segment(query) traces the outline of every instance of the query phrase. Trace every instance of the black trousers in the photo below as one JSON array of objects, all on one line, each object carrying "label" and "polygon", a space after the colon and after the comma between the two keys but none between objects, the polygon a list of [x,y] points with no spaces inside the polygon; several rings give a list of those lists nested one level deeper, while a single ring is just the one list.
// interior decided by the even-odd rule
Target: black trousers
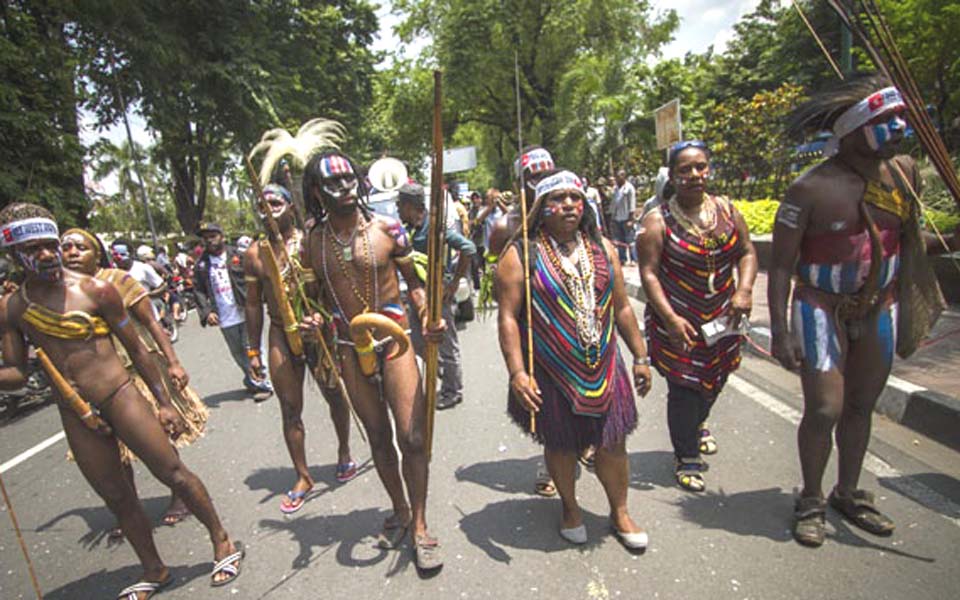
[{"label": "black trousers", "polygon": [[669,430],[675,456],[679,458],[690,458],[695,459],[700,456],[699,447],[699,425],[707,419],[717,395],[707,395],[701,390],[682,386],[668,380],[668,400],[667,413]]}]

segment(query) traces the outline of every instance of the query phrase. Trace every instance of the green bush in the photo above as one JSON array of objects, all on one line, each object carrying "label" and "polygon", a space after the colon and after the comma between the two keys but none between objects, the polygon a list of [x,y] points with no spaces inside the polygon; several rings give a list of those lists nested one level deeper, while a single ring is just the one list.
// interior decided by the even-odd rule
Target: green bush
[{"label": "green bush", "polygon": [[779,201],[771,199],[762,199],[753,201],[739,200],[732,201],[739,212],[743,215],[751,234],[754,235],[769,234],[773,232],[774,222],[779,205]]}]

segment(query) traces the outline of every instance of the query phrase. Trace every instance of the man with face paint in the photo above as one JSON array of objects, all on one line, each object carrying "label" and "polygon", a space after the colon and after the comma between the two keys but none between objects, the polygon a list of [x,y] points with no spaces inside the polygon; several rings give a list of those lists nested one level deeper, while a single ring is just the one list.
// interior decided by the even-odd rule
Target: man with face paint
[{"label": "man with face paint", "polygon": [[[824,540],[825,511],[828,503],[858,527],[877,535],[892,535],[894,522],[879,511],[870,492],[857,488],[871,429],[871,415],[888,376],[896,350],[898,269],[908,228],[919,228],[916,209],[900,171],[917,190],[921,180],[913,159],[897,153],[906,125],[903,119],[905,106],[898,91],[880,76],[852,80],[812,98],[793,113],[789,127],[797,134],[811,128],[831,128],[834,134],[824,149],[828,159],[807,171],[789,187],[777,215],[773,239],[773,260],[768,287],[773,353],[785,368],[800,371],[806,406],[797,436],[804,486],[796,503],[794,537],[801,545],[820,546]],[[834,427],[839,455],[839,479],[827,501],[823,499],[822,478],[831,452]],[[794,278],[792,322],[788,327],[786,306]],[[922,239],[928,252],[937,250],[932,239]],[[955,234],[951,248],[960,247]]]},{"label": "man with face paint", "polygon": [[[281,502],[280,511],[289,515],[301,509],[307,495],[312,489],[314,482],[309,472],[305,455],[305,428],[301,419],[303,404],[303,389],[306,367],[304,358],[292,354],[285,332],[278,293],[268,272],[267,254],[271,249],[277,263],[287,299],[292,302],[298,293],[291,276],[293,268],[299,270],[300,280],[307,284],[317,282],[313,271],[304,269],[300,262],[304,233],[295,226],[297,221],[292,196],[285,187],[269,183],[263,190],[264,198],[280,230],[281,240],[264,239],[249,245],[243,261],[246,285],[245,313],[247,337],[250,342],[249,364],[251,380],[262,378],[263,362],[259,352],[263,326],[263,305],[265,301],[270,321],[268,332],[268,362],[271,380],[280,402],[284,437],[298,479]],[[349,444],[350,415],[348,406],[336,387],[328,387],[327,381],[319,381],[322,393],[329,406],[338,441],[337,480],[344,483],[357,476],[357,465],[351,458]],[[289,257],[293,264],[284,263],[284,255]]]},{"label": "man with face paint", "polygon": [[[312,158],[305,168],[303,179],[304,201],[314,220],[305,248],[306,263],[317,275],[321,292],[318,299],[332,315],[340,350],[342,374],[355,409],[367,433],[377,473],[392,502],[393,514],[384,522],[379,544],[382,548],[395,548],[402,542],[407,528],[411,530],[417,567],[424,571],[435,571],[443,566],[439,541],[428,533],[425,515],[427,495],[428,465],[425,441],[426,406],[413,351],[409,350],[390,359],[380,361],[375,377],[367,377],[361,370],[357,352],[350,345],[349,323],[363,313],[379,313],[396,321],[403,330],[408,329],[406,313],[401,304],[398,270],[407,282],[410,306],[425,323],[427,308],[425,290],[416,273],[411,255],[412,247],[405,229],[399,221],[375,216],[365,202],[367,192],[352,161],[339,151],[327,151]],[[402,454],[402,471],[394,444],[388,406],[394,418],[398,445]],[[442,322],[438,329],[425,332],[425,336],[441,341],[445,327]],[[304,323],[307,330],[321,326],[318,314]],[[387,355],[396,343],[388,342]],[[405,482],[409,497],[403,492]]]},{"label": "man with face paint", "polygon": [[[110,283],[64,269],[57,226],[49,212],[32,204],[12,203],[0,211],[0,241],[25,271],[25,281],[17,292],[0,300],[0,327],[4,367],[0,368],[0,389],[14,389],[22,385],[26,376],[27,340],[44,353],[81,401],[63,391],[58,403],[64,432],[82,473],[117,518],[124,534],[138,555],[144,571],[140,582],[123,590],[118,597],[130,600],[142,600],[174,580],[154,546],[151,524],[132,487],[123,476],[117,440],[127,445],[162,483],[173,489],[209,531],[216,562],[210,584],[223,585],[238,577],[243,553],[239,543],[233,543],[224,529],[202,482],[181,462],[167,436],[177,437],[185,426],[163,386],[161,373],[138,337],[117,289]],[[156,415],[124,369],[110,340],[111,332],[120,341],[160,405]]]},{"label": "man with face paint", "polygon": [[[526,190],[526,201],[529,214],[533,214],[535,206],[535,191],[537,183],[543,178],[545,174],[554,170],[555,164],[550,152],[539,146],[528,146],[514,163],[514,171],[518,186],[522,177]],[[488,249],[494,257],[499,257],[511,238],[515,237],[522,224],[522,217],[518,191],[517,201],[511,210],[501,217],[496,223],[489,240]]]},{"label": "man with face paint", "polygon": [[198,232],[204,244],[204,250],[196,264],[194,273],[194,294],[197,301],[197,309],[202,326],[218,326],[234,361],[243,373],[243,386],[252,393],[255,401],[261,402],[269,398],[273,390],[267,378],[252,376],[249,367],[249,359],[260,352],[259,346],[251,346],[248,342],[245,323],[246,284],[242,256],[235,248],[226,244],[222,228],[216,223],[205,222],[200,225]]}]

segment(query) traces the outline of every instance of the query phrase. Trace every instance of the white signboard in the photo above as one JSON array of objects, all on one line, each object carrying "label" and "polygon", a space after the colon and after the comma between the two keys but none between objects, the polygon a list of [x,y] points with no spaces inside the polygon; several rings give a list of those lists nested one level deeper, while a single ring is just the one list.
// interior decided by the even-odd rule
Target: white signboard
[{"label": "white signboard", "polygon": [[443,157],[443,174],[455,173],[469,170],[475,168],[477,164],[476,146],[468,146],[467,147],[453,148],[444,150]]},{"label": "white signboard", "polygon": [[677,98],[665,104],[654,111],[655,121],[657,149],[665,149],[682,139],[680,100]]}]

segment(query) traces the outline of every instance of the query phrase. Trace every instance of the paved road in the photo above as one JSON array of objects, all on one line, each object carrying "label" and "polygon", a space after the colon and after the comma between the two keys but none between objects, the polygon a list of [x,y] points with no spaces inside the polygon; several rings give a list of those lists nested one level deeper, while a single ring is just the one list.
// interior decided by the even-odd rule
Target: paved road
[{"label": "paved road", "polygon": [[[877,492],[883,507],[900,525],[893,538],[874,538],[852,529],[831,514],[829,543],[817,551],[797,546],[789,534],[794,488],[799,479],[794,440],[800,395],[796,379],[768,363],[748,358],[720,399],[711,422],[721,445],[708,476],[708,494],[685,494],[674,485],[665,416],[665,385],[658,379],[650,396],[640,402],[640,427],[628,441],[632,471],[630,504],[634,517],[651,532],[651,548],[643,557],[630,555],[608,534],[603,493],[593,475],[583,472],[578,486],[591,542],[583,549],[572,548],[557,536],[559,501],[537,498],[530,491],[540,452],[504,417],[505,373],[496,343],[495,319],[489,318],[463,332],[466,361],[466,401],[456,409],[438,414],[428,518],[445,545],[446,567],[438,577],[421,580],[413,566],[409,548],[392,552],[377,551],[372,542],[389,505],[369,464],[359,479],[342,486],[335,484],[333,432],[321,397],[313,390],[307,407],[308,453],[319,493],[295,517],[283,518],[277,506],[293,475],[281,437],[279,410],[275,400],[257,406],[238,390],[240,379],[217,332],[189,325],[176,346],[212,412],[207,436],[183,452],[186,462],[205,480],[230,531],[249,548],[242,577],[231,588],[212,590],[207,586],[211,554],[204,530],[195,520],[156,531],[157,543],[178,581],[162,598],[411,598],[592,598],[802,598],[939,599],[956,597],[960,584],[960,463],[956,454],[879,417],[862,485]],[[102,532],[113,521],[72,464],[64,461],[65,443],[60,441],[3,473],[47,599],[108,598],[140,574],[128,543],[108,549]],[[44,407],[0,427],[0,464],[60,431],[54,408]],[[0,521],[0,599],[33,597],[26,570],[6,514]],[[166,503],[164,490],[138,465],[138,484],[149,514],[158,519]],[[362,460],[370,455],[356,436],[355,455]]]}]

